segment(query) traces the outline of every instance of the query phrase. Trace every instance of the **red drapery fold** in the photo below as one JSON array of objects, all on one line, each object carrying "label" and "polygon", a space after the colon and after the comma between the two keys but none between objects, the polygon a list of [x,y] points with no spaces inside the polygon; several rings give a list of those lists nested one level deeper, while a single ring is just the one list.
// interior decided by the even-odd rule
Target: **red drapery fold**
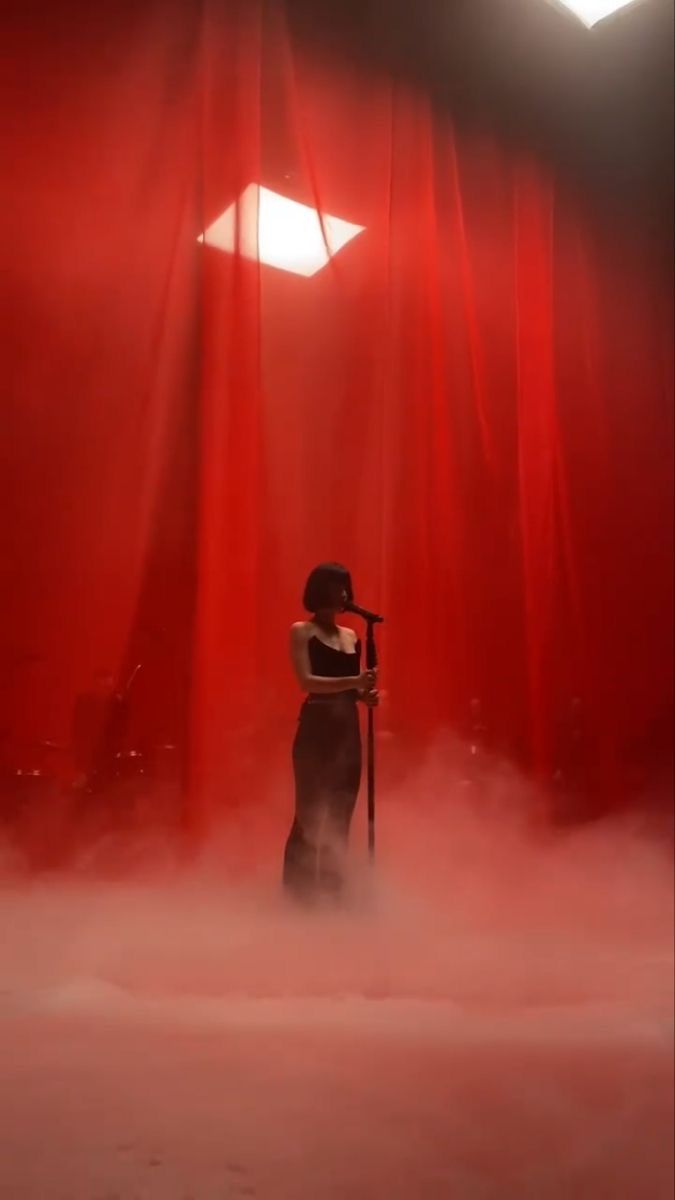
[{"label": "red drapery fold", "polygon": [[[671,705],[672,387],[669,296],[649,247],[623,220],[602,214],[550,168],[438,113],[412,88],[297,45],[284,22],[283,5],[207,2],[200,11],[177,2],[59,13],[40,35],[15,23],[6,166],[14,187],[3,310],[5,379],[3,652],[8,663],[2,717],[11,748],[48,736],[68,741],[73,697],[103,664],[122,674],[134,657],[140,626],[162,627],[166,635],[149,675],[137,729],[166,701],[166,656],[189,660],[188,673],[174,673],[172,720],[188,728],[188,826],[203,830],[219,810],[248,800],[291,735],[297,699],[286,661],[287,626],[297,616],[304,575],[318,559],[348,562],[362,598],[385,611],[382,724],[404,745],[462,725],[472,697],[479,697],[497,746],[550,776],[562,712],[579,696],[595,775],[611,800],[623,751]],[[313,276],[295,274],[251,257],[243,193],[254,184],[324,213],[339,217],[364,229]],[[229,252],[202,243],[198,236],[234,204],[234,242]],[[20,105],[26,64],[41,72],[42,90]]]}]

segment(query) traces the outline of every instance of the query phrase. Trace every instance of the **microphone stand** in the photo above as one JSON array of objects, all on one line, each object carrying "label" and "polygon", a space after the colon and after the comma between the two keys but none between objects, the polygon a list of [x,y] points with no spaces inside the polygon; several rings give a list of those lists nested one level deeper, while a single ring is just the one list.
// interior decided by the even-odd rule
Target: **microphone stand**
[{"label": "microphone stand", "polygon": [[[368,705],[367,722],[367,807],[369,859],[372,865],[375,855],[375,756],[374,733],[374,708]],[[366,643],[366,670],[376,670],[378,663],[374,632],[374,625],[384,622],[382,617],[351,602],[346,603],[343,610],[359,616],[366,621],[367,628]]]},{"label": "microphone stand", "polygon": [[[368,705],[367,712],[367,809],[368,831],[368,850],[370,862],[374,864],[375,852],[375,754],[374,731],[374,708]],[[374,631],[375,620],[367,619],[366,652],[366,666],[368,670],[375,670],[377,666],[377,651],[375,642]]]}]

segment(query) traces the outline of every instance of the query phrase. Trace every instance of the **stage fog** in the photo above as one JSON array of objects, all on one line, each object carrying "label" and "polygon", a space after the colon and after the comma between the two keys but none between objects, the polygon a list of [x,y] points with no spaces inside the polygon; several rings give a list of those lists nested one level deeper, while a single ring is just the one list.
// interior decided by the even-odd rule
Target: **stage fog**
[{"label": "stage fog", "polygon": [[[598,1179],[615,1197],[666,1197],[671,1168],[669,1143],[672,1108],[672,866],[664,831],[632,816],[556,831],[536,818],[536,794],[513,770],[492,764],[479,786],[464,777],[457,746],[445,743],[380,804],[377,871],[366,860],[364,819],[356,819],[349,890],[342,907],[300,910],[280,894],[279,851],[289,813],[287,779],[270,780],[268,802],[223,827],[198,857],[186,864],[163,839],[107,836],[66,874],[27,878],[6,862],[1,901],[3,1195],[32,1198],[159,1197],[163,1200],[385,1196],[395,1198],[597,1196]],[[257,864],[241,871],[244,849],[253,840],[260,849]]]}]

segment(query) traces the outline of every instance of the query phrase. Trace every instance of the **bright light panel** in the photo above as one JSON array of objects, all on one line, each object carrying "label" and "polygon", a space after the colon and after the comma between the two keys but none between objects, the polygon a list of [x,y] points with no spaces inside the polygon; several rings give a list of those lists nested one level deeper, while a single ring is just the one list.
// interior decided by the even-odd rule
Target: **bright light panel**
[{"label": "bright light panel", "polygon": [[364,228],[328,214],[322,214],[321,220],[317,210],[291,200],[252,182],[239,198],[215,220],[198,240],[227,253],[234,253],[235,249],[245,257],[293,273],[309,277],[317,272]]},{"label": "bright light panel", "polygon": [[621,8],[635,2],[635,0],[557,0],[569,9],[589,28]]}]

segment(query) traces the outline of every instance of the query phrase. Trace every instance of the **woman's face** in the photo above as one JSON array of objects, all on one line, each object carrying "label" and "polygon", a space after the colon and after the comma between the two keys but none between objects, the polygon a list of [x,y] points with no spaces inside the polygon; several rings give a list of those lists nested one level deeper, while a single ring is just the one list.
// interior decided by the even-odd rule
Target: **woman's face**
[{"label": "woman's face", "polygon": [[342,611],[348,599],[348,595],[346,587],[341,581],[337,580],[330,585],[329,593],[330,597],[330,608],[336,611]]},{"label": "woman's face", "polygon": [[335,583],[334,593],[335,595],[335,607],[340,609],[340,613],[347,603],[347,590],[344,583]]}]

